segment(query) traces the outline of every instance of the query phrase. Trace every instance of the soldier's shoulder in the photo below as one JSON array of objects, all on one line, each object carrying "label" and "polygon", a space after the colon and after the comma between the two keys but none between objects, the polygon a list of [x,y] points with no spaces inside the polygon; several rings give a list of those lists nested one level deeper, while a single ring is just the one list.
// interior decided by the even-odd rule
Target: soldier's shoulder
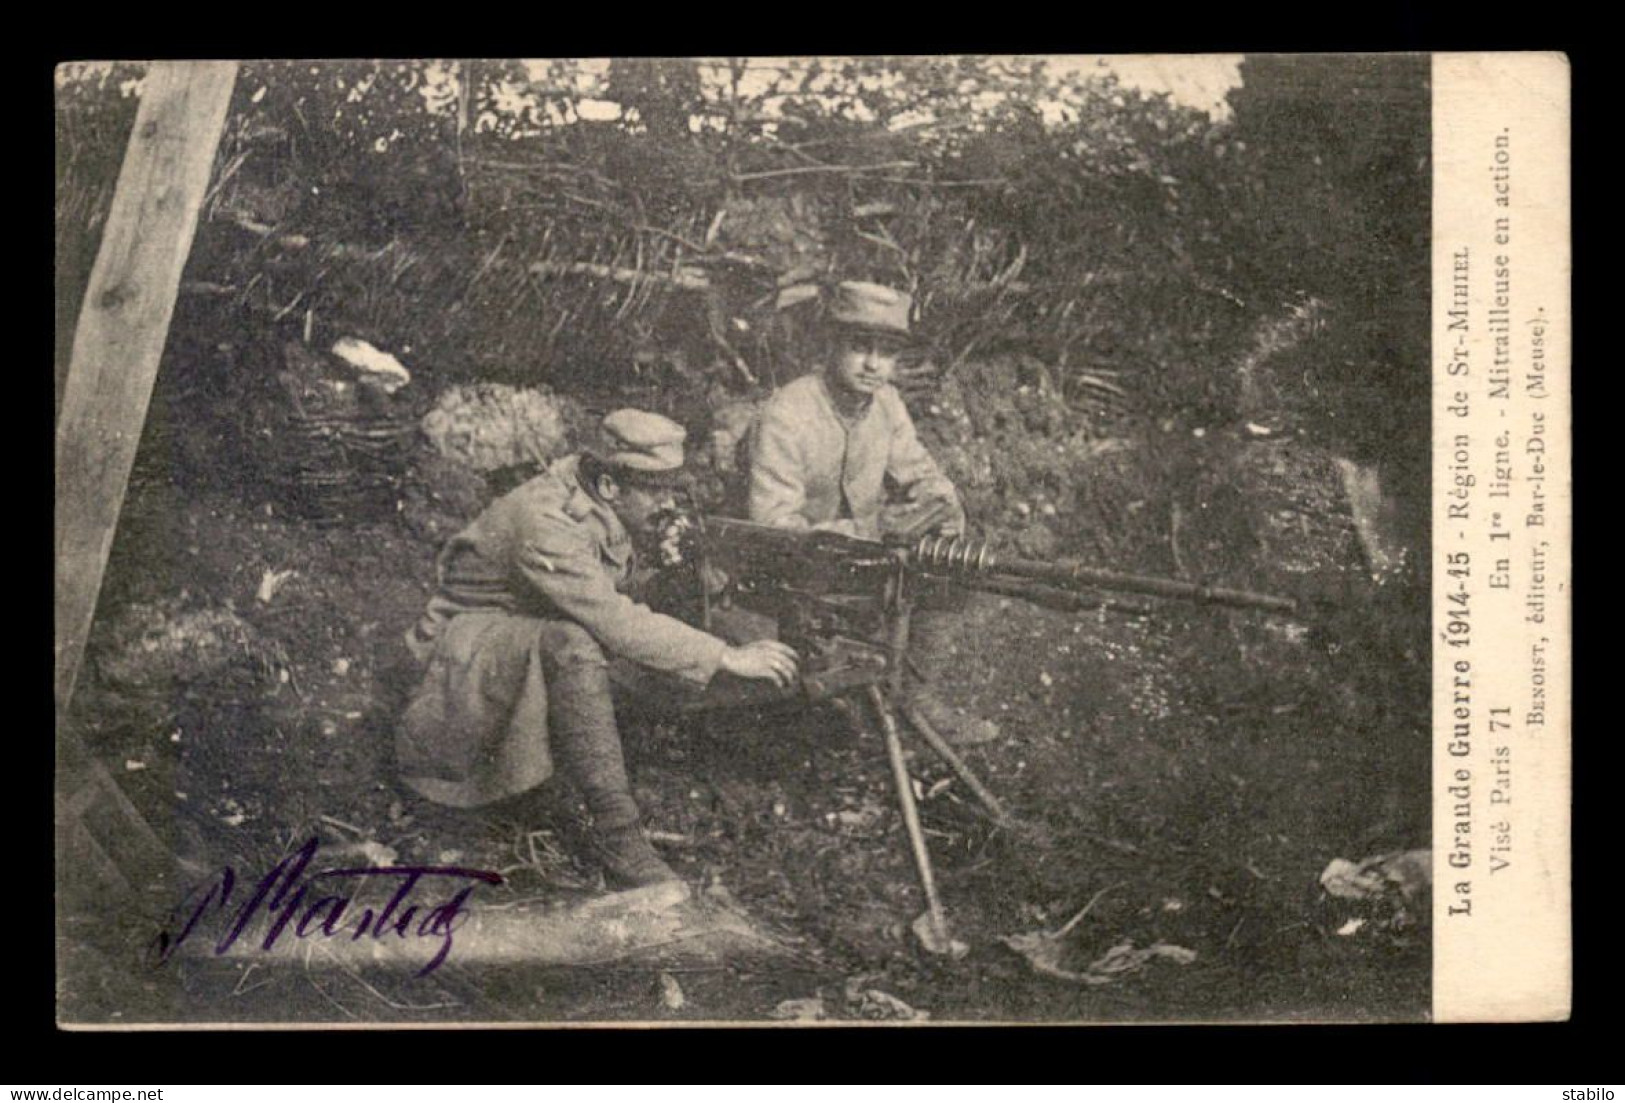
[{"label": "soldier's shoulder", "polygon": [[816,373],[809,372],[783,385],[773,392],[764,407],[764,413],[777,413],[783,411],[797,411],[806,409],[809,405],[818,401],[820,395],[821,383]]},{"label": "soldier's shoulder", "polygon": [[764,404],[757,420],[758,440],[762,429],[778,434],[789,432],[798,434],[806,429],[810,422],[817,420],[826,403],[821,392],[822,385],[815,374],[800,377],[778,388]]},{"label": "soldier's shoulder", "polygon": [[911,420],[907,405],[901,393],[895,385],[885,384],[876,391],[875,398],[877,405],[886,410],[893,419]]},{"label": "soldier's shoulder", "polygon": [[556,465],[526,481],[501,499],[499,504],[505,511],[530,522],[559,522],[578,523],[591,514],[591,504],[573,477],[573,471],[563,471]]}]

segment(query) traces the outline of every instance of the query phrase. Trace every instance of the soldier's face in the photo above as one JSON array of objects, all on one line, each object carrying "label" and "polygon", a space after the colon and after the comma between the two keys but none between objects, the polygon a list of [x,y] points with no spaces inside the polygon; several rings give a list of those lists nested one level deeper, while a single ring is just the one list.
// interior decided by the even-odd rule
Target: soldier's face
[{"label": "soldier's face", "polygon": [[886,337],[857,332],[845,332],[836,337],[833,361],[833,373],[835,381],[840,388],[854,395],[869,396],[891,382],[896,372],[899,351],[896,341]]},{"label": "soldier's face", "polygon": [[676,504],[676,492],[668,488],[648,487],[622,482],[614,508],[616,513],[631,532],[641,535],[647,535],[652,531],[654,518],[662,511],[674,509]]}]

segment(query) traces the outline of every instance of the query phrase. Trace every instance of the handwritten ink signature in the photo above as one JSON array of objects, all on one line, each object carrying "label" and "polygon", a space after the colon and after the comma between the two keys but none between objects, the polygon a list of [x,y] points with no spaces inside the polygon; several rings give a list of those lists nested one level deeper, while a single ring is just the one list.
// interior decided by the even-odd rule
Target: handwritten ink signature
[{"label": "handwritten ink signature", "polygon": [[[306,874],[319,846],[314,836],[268,871],[234,909],[230,910],[240,880],[229,865],[196,896],[177,909],[177,917],[192,908],[178,934],[165,930],[156,937],[158,963],[166,963],[210,915],[226,916],[226,927],[212,949],[215,956],[226,954],[242,937],[258,916],[270,921],[259,948],[268,952],[290,931],[295,939],[342,937],[355,941],[368,936],[376,940],[392,934],[399,938],[440,939],[438,951],[416,975],[422,978],[439,967],[451,951],[454,933],[468,918],[465,906],[478,883],[501,885],[504,879],[496,872],[448,866],[385,866],[331,869]],[[431,905],[406,902],[422,880],[445,877],[464,884],[450,898]],[[388,902],[381,909],[355,904],[355,894],[367,878],[396,878],[400,880]],[[324,891],[336,884],[355,887],[350,891],[334,891],[306,903],[319,883]]]}]

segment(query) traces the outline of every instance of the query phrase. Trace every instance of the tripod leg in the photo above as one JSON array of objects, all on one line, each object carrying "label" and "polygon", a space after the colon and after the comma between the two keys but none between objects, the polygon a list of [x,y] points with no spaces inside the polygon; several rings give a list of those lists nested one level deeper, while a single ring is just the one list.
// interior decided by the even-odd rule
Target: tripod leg
[{"label": "tripod leg", "polygon": [[880,720],[904,823],[927,907],[927,913],[932,939],[926,941],[927,948],[935,951],[933,945],[947,947],[951,943],[946,919],[936,887],[933,870],[904,758],[898,726],[888,701],[878,686],[870,686],[870,699]]},{"label": "tripod leg", "polygon": [[1013,822],[1008,813],[997,798],[929,723],[917,708],[905,703],[902,707],[903,715],[932,749],[968,787],[994,819],[1000,825],[1008,825]]},{"label": "tripod leg", "polygon": [[829,703],[842,717],[848,725],[853,735],[861,738],[867,729],[858,703],[844,696],[836,696],[829,699]]}]

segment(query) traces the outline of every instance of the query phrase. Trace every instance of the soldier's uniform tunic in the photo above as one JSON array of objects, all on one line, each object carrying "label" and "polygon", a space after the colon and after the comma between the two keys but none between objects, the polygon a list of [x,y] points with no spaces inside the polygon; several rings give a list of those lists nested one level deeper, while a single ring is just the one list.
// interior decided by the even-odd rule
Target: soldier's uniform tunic
[{"label": "soldier's uniform tunic", "polygon": [[[947,502],[947,516],[937,521],[938,531],[965,532],[964,508],[954,487],[919,441],[913,422],[896,388],[886,383],[861,400],[838,402],[831,389],[831,373],[838,379],[845,367],[834,364],[782,386],[764,407],[752,442],[749,514],[753,521],[785,527],[829,530],[872,540],[910,526],[909,508],[894,509],[886,500],[893,490],[917,505]],[[872,337],[908,338],[911,300],[905,293],[877,284],[847,281],[834,288],[827,315],[830,324]],[[911,657],[929,680],[951,677],[962,596],[949,589],[927,586],[922,591],[912,624]],[[914,703],[954,743],[982,742],[997,736],[997,727],[982,721],[962,725],[927,687],[915,693]]]},{"label": "soldier's uniform tunic", "polygon": [[426,670],[398,729],[397,752],[404,781],[427,798],[450,806],[473,807],[529,790],[555,772],[549,732],[560,724],[614,725],[606,655],[622,658],[702,688],[713,678],[726,645],[722,640],[643,606],[621,592],[635,569],[631,537],[615,513],[588,494],[577,478],[578,457],[568,457],[490,505],[476,520],[448,543],[438,562],[439,590],[407,642]]},{"label": "soldier's uniform tunic", "polygon": [[890,385],[880,388],[860,411],[849,415],[839,408],[821,371],[801,377],[779,389],[764,407],[751,446],[750,519],[777,526],[829,530],[871,539],[879,538],[887,480],[921,499],[942,498],[954,502],[960,528],[965,523],[955,489],[918,439],[913,423],[898,391]]}]

